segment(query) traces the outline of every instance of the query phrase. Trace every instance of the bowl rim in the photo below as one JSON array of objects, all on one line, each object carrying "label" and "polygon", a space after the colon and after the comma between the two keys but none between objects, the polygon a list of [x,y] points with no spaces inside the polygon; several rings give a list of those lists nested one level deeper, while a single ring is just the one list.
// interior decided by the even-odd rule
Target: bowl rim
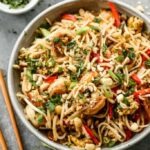
[{"label": "bowl rim", "polygon": [[1,2],[0,3],[0,11],[10,14],[17,15],[22,14],[27,12],[33,8],[38,4],[39,0],[30,0],[28,4],[27,4],[23,7],[21,8],[11,9],[8,7],[10,6]]},{"label": "bowl rim", "polygon": [[[85,0],[66,0],[61,2],[60,2],[46,9],[36,16],[25,28],[20,35],[15,44],[12,52],[10,58],[8,67],[7,78],[8,91],[11,98],[12,105],[20,119],[27,128],[33,134],[39,139],[43,142],[55,149],[64,150],[69,150],[71,149],[67,147],[49,140],[48,138],[47,138],[34,127],[31,124],[24,116],[22,112],[18,107],[17,101],[16,94],[12,92],[13,90],[13,82],[12,73],[13,69],[12,66],[14,62],[16,53],[18,52],[18,48],[19,44],[23,38],[25,34],[36,21],[50,11],[62,5],[65,5],[72,2],[83,1]],[[138,142],[150,133],[150,125],[144,129],[141,133],[139,133],[137,137],[130,140],[122,143],[113,147],[114,148],[109,148],[109,150],[122,150],[128,148]],[[117,4],[129,10],[133,10],[131,11],[135,13],[135,15],[138,15],[143,19],[147,21],[150,26],[150,19],[146,16],[137,10],[133,7],[121,1],[115,0],[98,0],[101,1],[108,2],[112,2]],[[108,148],[103,148],[103,150],[108,150]]]}]

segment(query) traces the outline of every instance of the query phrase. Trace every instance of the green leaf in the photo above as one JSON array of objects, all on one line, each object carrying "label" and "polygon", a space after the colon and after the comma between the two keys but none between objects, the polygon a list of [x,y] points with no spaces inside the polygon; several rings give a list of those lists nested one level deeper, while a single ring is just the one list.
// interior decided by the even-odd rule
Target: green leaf
[{"label": "green leaf", "polygon": [[146,61],[145,62],[145,66],[148,68],[150,68],[150,59]]},{"label": "green leaf", "polygon": [[58,37],[56,37],[53,39],[54,43],[58,43],[62,40]]},{"label": "green leaf", "polygon": [[55,104],[53,102],[49,101],[47,108],[48,108],[50,112],[53,112],[55,108]]},{"label": "green leaf", "polygon": [[125,97],[124,96],[123,103],[126,104],[128,106],[130,106],[130,104],[127,98]]},{"label": "green leaf", "polygon": [[61,95],[57,94],[53,96],[52,96],[48,102],[46,104],[46,108],[49,109],[50,112],[53,112],[55,108],[55,106],[61,104]]},{"label": "green leaf", "polygon": [[60,104],[61,102],[61,95],[57,94],[53,96],[52,96],[50,100],[52,102],[55,104]]},{"label": "green leaf", "polygon": [[108,147],[113,147],[116,143],[116,141],[111,141],[110,143],[109,141]]},{"label": "green leaf", "polygon": [[71,49],[74,47],[75,47],[76,43],[76,41],[74,40],[70,42],[67,44],[67,46],[70,50]]},{"label": "green leaf", "polygon": [[128,96],[134,93],[135,89],[133,88],[132,88],[128,89],[128,90],[124,95],[124,96]]},{"label": "green leaf", "polygon": [[126,57],[128,53],[126,50],[122,50],[122,55],[123,53],[124,57]]},{"label": "green leaf", "polygon": [[104,54],[105,54],[108,48],[106,44],[103,44],[102,49]]},{"label": "green leaf", "polygon": [[38,124],[41,124],[42,123],[44,118],[43,115],[41,115],[39,116],[37,122],[38,120]]},{"label": "green leaf", "polygon": [[134,49],[133,48],[129,48],[129,50],[128,57],[132,60],[134,60],[135,56]]},{"label": "green leaf", "polygon": [[84,98],[84,94],[80,94],[79,92],[78,96],[81,100],[82,99]]},{"label": "green leaf", "polygon": [[99,23],[101,22],[101,18],[99,18],[95,17],[94,20],[94,22]]},{"label": "green leaf", "polygon": [[129,79],[129,85],[127,86],[131,87],[135,87],[137,84],[133,79]]},{"label": "green leaf", "polygon": [[72,82],[77,82],[78,80],[77,76],[74,74],[72,74],[71,73],[70,78]]}]

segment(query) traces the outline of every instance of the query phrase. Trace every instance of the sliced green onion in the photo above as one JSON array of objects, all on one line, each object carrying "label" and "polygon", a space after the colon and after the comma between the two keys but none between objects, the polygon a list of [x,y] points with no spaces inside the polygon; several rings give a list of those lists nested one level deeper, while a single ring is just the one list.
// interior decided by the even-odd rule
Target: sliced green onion
[{"label": "sliced green onion", "polygon": [[77,82],[71,82],[69,89],[70,90],[72,90],[77,84]]},{"label": "sliced green onion", "polygon": [[47,29],[43,28],[40,28],[40,30],[43,36],[46,37],[49,35],[50,35],[50,33]]},{"label": "sliced green onion", "polygon": [[111,71],[113,70],[108,70],[109,75],[116,81],[118,81],[118,77]]},{"label": "sliced green onion", "polygon": [[87,32],[89,29],[89,27],[83,27],[81,28],[77,31],[76,32],[77,35],[80,35]]},{"label": "sliced green onion", "polygon": [[96,31],[100,31],[100,28],[97,26],[95,26],[91,25],[90,28]]}]

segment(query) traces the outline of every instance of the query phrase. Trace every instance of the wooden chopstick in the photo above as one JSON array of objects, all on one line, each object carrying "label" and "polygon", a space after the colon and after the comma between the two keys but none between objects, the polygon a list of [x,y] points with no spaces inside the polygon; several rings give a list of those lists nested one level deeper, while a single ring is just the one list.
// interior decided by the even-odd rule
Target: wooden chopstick
[{"label": "wooden chopstick", "polygon": [[1,129],[0,131],[0,143],[2,150],[8,150],[7,147],[6,142],[3,135]]},{"label": "wooden chopstick", "polygon": [[14,113],[10,100],[6,86],[5,80],[4,79],[2,70],[0,68],[0,86],[2,91],[2,95],[3,94],[6,105],[10,118],[14,131],[17,141],[19,149],[19,150],[23,150],[23,146],[21,140],[17,126],[15,116],[14,118]]}]

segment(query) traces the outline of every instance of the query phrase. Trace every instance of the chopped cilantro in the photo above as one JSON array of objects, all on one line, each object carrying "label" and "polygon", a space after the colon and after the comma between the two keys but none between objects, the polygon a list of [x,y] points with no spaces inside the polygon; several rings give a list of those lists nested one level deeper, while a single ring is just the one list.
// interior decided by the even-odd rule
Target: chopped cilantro
[{"label": "chopped cilantro", "polygon": [[99,18],[95,17],[94,20],[94,22],[99,23],[101,22],[101,18]]},{"label": "chopped cilantro", "polygon": [[122,50],[122,55],[123,53],[124,57],[126,57],[128,53],[126,50]]},{"label": "chopped cilantro", "polygon": [[146,61],[145,62],[145,66],[148,68],[150,68],[150,59]]},{"label": "chopped cilantro", "polygon": [[55,108],[56,105],[61,104],[61,95],[55,94],[57,95],[52,96],[48,102],[46,104],[46,108],[50,110],[50,112],[53,112]]},{"label": "chopped cilantro", "polygon": [[113,147],[116,143],[116,141],[110,141],[108,145],[108,147]]},{"label": "chopped cilantro", "polygon": [[132,61],[135,57],[134,49],[133,48],[129,48],[128,58],[129,57]]},{"label": "chopped cilantro", "polygon": [[74,47],[75,47],[76,43],[76,41],[74,40],[70,42],[67,44],[67,46],[70,50],[71,49]]},{"label": "chopped cilantro", "polygon": [[125,97],[124,96],[123,103],[126,104],[128,106],[130,106],[130,104],[127,98]]},{"label": "chopped cilantro", "polygon": [[54,43],[58,43],[62,40],[58,37],[56,37],[53,39]]},{"label": "chopped cilantro", "polygon": [[38,124],[41,124],[42,123],[44,118],[43,115],[40,115],[38,118]]},{"label": "chopped cilantro", "polygon": [[108,48],[106,44],[103,44],[102,48],[104,55],[106,52],[107,48]]}]

